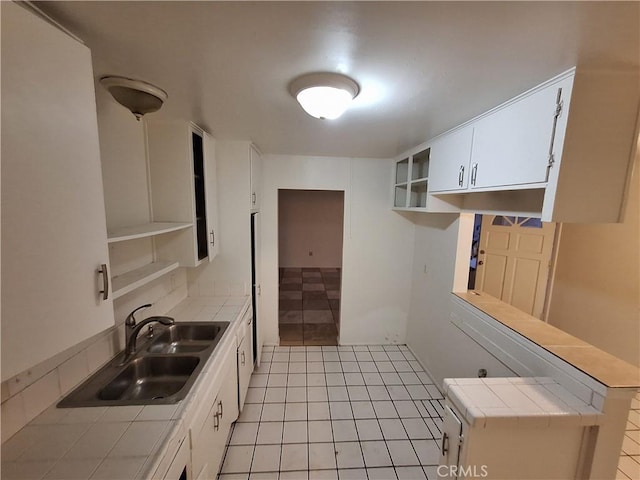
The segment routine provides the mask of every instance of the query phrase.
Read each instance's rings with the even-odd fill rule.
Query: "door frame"
[[[311,192],[313,191],[328,192],[340,192],[343,194],[342,217],[342,237],[341,260],[340,297],[340,307],[339,320],[337,326],[337,344],[341,345],[340,337],[341,329],[343,323],[342,321],[344,285],[343,277],[345,261],[345,244],[347,239],[348,229],[347,216],[348,218],[347,205],[347,190],[344,188],[315,188],[277,187],[276,190],[276,254],[276,278],[278,279],[276,291],[276,296],[278,336],[278,344],[281,344],[280,335],[279,310],[280,291],[279,284],[280,254],[280,220],[279,216],[280,198],[280,191],[287,190]]]

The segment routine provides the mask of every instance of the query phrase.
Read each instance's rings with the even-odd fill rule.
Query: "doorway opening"
[[[323,190],[281,190],[278,194],[279,280],[279,333],[281,345],[337,345],[340,325],[340,314],[344,211],[344,192]]]
[[[544,318],[548,284],[550,277],[555,239],[556,223],[542,222],[539,218],[518,216],[486,215],[475,215],[470,264],[469,289],[481,291],[512,305],[522,311],[540,319]]]

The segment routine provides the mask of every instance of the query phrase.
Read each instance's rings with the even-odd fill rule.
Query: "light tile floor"
[[[253,373],[244,410],[233,428],[219,480],[286,480],[343,479],[372,480],[435,479],[443,402],[439,391],[405,346],[318,347],[320,346],[265,347],[261,366]],[[616,480],[640,480],[640,393],[633,401],[619,463]]]
[[[261,365],[252,376],[246,403],[242,413],[232,432],[219,479],[224,480],[267,479],[271,480],[360,479],[436,479],[443,400],[437,388],[405,346],[314,346],[293,346],[289,347],[265,347]]]
[[[631,409],[629,415],[626,434],[623,442],[621,455],[616,479],[625,480],[636,480],[640,479],[640,392],[632,401]]]

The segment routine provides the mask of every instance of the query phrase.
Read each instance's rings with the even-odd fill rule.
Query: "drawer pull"
[[[109,278],[108,269],[106,264],[101,264],[101,268],[97,272],[102,275],[103,279],[103,289],[98,292],[102,295],[102,299],[106,301],[109,297]]]
[[[448,444],[448,434],[445,432],[443,432],[443,436],[441,442],[441,452],[442,456],[445,456],[448,452],[449,451]]]

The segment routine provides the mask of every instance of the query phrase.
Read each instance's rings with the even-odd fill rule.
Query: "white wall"
[[[407,219],[391,210],[389,201],[392,161],[383,159],[339,158],[267,155],[263,159],[262,260],[263,325],[265,329],[265,344],[278,344],[278,189],[340,190],[345,192],[340,344],[404,343],[409,301],[411,264],[413,247],[413,225]]]
[[[459,271],[456,275],[456,260],[458,243],[470,246],[470,234],[472,227],[472,218],[461,228],[461,217],[456,214],[413,214],[416,224],[409,320],[407,330],[407,344],[431,375],[438,386],[442,387],[442,379],[450,377],[476,377],[478,369],[486,368],[490,376],[502,376],[511,374],[507,369],[450,322],[451,302],[451,291],[461,288],[459,284],[454,285],[454,277],[462,277]],[[468,257],[463,251],[460,256],[467,257],[465,262],[458,262],[458,270],[464,268],[468,269]],[[459,239],[459,235],[469,229],[469,239]]]
[[[116,102],[98,81],[95,85],[102,171],[104,188],[105,206],[108,229],[148,222],[150,217],[149,194],[147,179],[144,127],[143,121],[137,121],[130,111]]]
[[[640,165],[636,162],[635,174],[632,178],[628,204],[622,224],[563,224],[548,319],[549,323],[606,351],[630,363],[640,366],[640,186]]]
[[[340,267],[342,263],[342,252],[344,197],[343,192],[334,191],[288,190],[279,190],[278,220],[279,226],[279,267]]]

